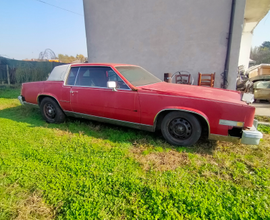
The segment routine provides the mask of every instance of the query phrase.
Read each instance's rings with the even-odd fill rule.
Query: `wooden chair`
[[[191,84],[191,75],[189,74],[183,74],[179,73],[181,74],[176,75],[175,81],[177,82],[175,83],[184,84]]]
[[[198,75],[198,86],[207,86],[214,87],[215,75],[215,73],[207,74],[203,74],[199,72]]]

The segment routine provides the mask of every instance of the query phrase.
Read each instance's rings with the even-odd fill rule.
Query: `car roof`
[[[121,66],[138,66],[136,65],[129,64],[113,63],[75,63],[70,65],[72,66],[70,67],[83,66],[114,66],[112,67]]]

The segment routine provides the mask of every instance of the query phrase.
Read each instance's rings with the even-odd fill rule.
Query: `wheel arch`
[[[169,113],[172,112],[177,111],[190,113],[196,116],[196,117],[199,121],[202,127],[203,132],[202,135],[206,135],[208,138],[210,134],[210,126],[208,118],[204,113],[194,109],[177,108],[171,107],[173,108],[167,108],[162,110],[157,113],[154,119],[154,130],[158,130],[160,129],[163,118]]]
[[[47,98],[52,98],[53,100],[57,102],[58,106],[63,110],[60,104],[56,98],[52,95],[48,94],[39,94],[37,98],[37,102],[39,107],[41,103],[44,98],[49,97]]]

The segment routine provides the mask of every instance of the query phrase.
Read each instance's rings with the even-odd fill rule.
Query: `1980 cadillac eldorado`
[[[206,134],[209,139],[217,139],[222,140],[231,139],[246,139],[244,143],[248,144],[247,138],[244,135],[245,130],[249,132],[249,138],[262,138],[261,133],[257,131],[253,124],[255,108],[245,103],[242,99],[241,94],[235,91],[231,91],[220,89],[197,86],[166,83],[162,81],[144,69],[136,65],[116,64],[90,64],[73,64],[63,65],[55,67],[46,81],[24,83],[22,86],[21,94],[18,98],[22,104],[31,104],[39,106],[43,117],[48,123],[60,123],[64,121],[66,116],[70,116],[94,120],[111,123],[154,132],[160,129],[164,137],[170,144],[182,146],[189,146],[196,143],[202,134]]]

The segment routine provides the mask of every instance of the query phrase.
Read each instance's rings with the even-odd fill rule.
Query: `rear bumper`
[[[20,95],[19,97],[18,95],[18,99],[22,105],[28,105],[38,107],[40,107],[36,104],[30,103],[25,101],[24,97]]]
[[[23,106],[25,104],[23,100],[23,98],[20,94],[20,96],[18,96],[18,99]]]

